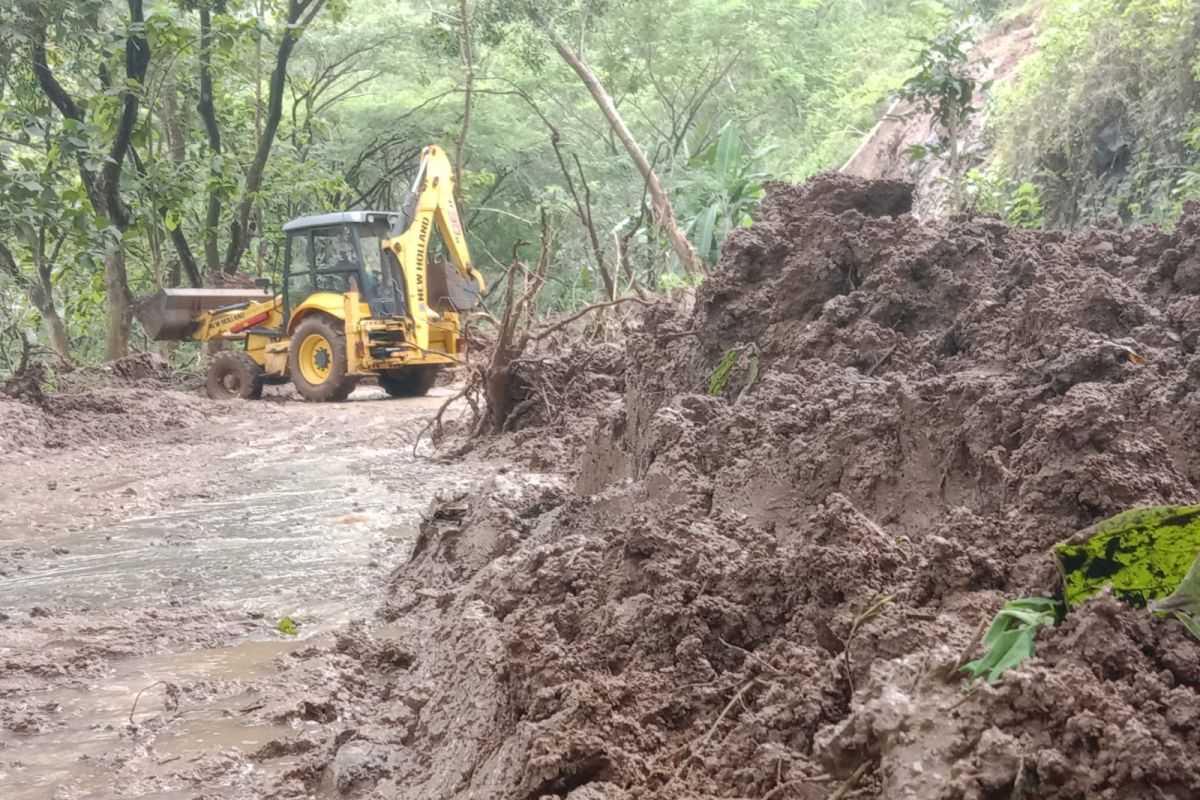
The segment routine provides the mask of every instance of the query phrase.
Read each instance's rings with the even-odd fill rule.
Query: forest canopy
[[[660,226],[647,180],[568,61],[563,48],[592,69],[661,183],[698,263],[714,264],[727,232],[748,222],[766,179],[797,180],[841,164],[889,107],[925,42],[963,21],[976,25],[1014,11],[1000,0],[600,0],[431,0],[180,0],[0,0],[0,331],[0,373],[12,367],[12,342],[33,335],[68,361],[110,358],[149,344],[129,314],[133,297],[163,287],[213,285],[237,276],[276,277],[282,224],[298,215],[351,208],[395,209],[412,178],[422,146],[438,143],[454,157],[474,261],[488,274],[502,270],[518,243],[550,239],[552,267],[542,301],[551,311],[617,295],[633,285],[659,291],[694,279]],[[1034,169],[1037,156],[1005,143],[1005,180]],[[1008,107],[1029,109],[1063,100],[1032,83]],[[1062,33],[1041,69],[1052,69],[1063,48],[1082,46]],[[1057,148],[1070,145],[1071,129],[1037,133]],[[1188,17],[1192,4],[1180,0],[1176,13]]]

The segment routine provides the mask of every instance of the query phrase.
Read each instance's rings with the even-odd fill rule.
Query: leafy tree
[[[689,162],[690,172],[688,182],[700,190],[699,205],[687,225],[699,254],[706,261],[715,264],[719,257],[721,244],[733,228],[751,224],[751,211],[763,194],[762,183],[771,176],[759,167],[774,148],[770,145],[743,159],[739,127],[731,122],[722,127],[719,138],[704,151]]]
[[[930,154],[949,157],[952,204],[957,209],[962,207],[962,134],[969,117],[980,110],[975,104],[981,91],[985,91],[989,83],[982,83],[976,78],[968,54],[973,42],[969,28],[959,27],[935,37],[922,48],[916,60],[917,72],[904,82],[897,94],[902,99],[914,104],[917,111],[931,116],[939,129],[938,140],[931,146],[917,145],[909,152],[916,160]]]
[[[767,174],[794,180],[841,163],[875,120],[917,48],[912,39],[944,24],[950,0],[664,0],[654,3],[564,0],[532,5],[526,0],[193,0],[142,5],[128,0],[0,0],[0,206],[15,222],[0,229],[3,306],[40,325],[46,340],[82,359],[119,352],[122,338],[145,346],[127,316],[129,296],[162,286],[197,285],[232,270],[268,271],[281,223],[296,215],[338,208],[395,207],[410,183],[420,147],[435,142],[455,153],[468,235],[480,266],[496,275],[510,266],[514,245],[547,237],[546,284],[536,301],[545,309],[568,308],[635,288],[679,284],[681,263],[646,182],[648,166],[685,234],[711,264],[727,232],[745,222]],[[568,67],[546,26],[596,81],[645,160],[639,167],[576,69]]]

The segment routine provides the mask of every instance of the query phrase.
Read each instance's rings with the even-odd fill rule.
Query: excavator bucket
[[[273,295],[268,291],[255,288],[209,289],[178,288],[161,290],[156,293],[140,298],[135,305],[134,313],[150,338],[156,341],[180,341],[190,339],[196,327],[196,318],[201,312],[230,309],[253,302],[258,302],[271,299]]]

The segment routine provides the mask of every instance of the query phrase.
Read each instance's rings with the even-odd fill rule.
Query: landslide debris
[[[167,363],[155,353],[135,353],[125,358],[103,364],[87,366],[56,376],[58,391],[25,393],[20,400],[0,395],[0,456],[38,453],[48,449],[83,447],[99,441],[118,441],[138,438],[154,432],[187,427],[204,419],[209,402],[201,398],[173,391],[173,377]]]
[[[1200,474],[1200,206],[1189,206],[1175,231],[1101,229],[1076,235],[1022,231],[985,216],[916,221],[905,186],[823,175],[802,186],[771,185],[753,226],[732,234],[719,269],[699,288],[693,309],[652,309],[625,349],[623,403],[597,409],[574,476],[502,474],[471,495],[436,502],[410,561],[397,569],[384,608],[405,658],[380,665],[379,642],[338,650],[355,688],[324,696],[339,719],[284,793],[326,778],[333,767],[347,796],[434,798],[826,798],[854,773],[856,798],[1191,798],[1200,793],[1200,645],[1178,626],[1099,597],[1039,639],[1037,656],[995,686],[965,691],[958,672],[976,632],[1007,597],[1055,590],[1048,548],[1074,531],[1133,505],[1194,502]],[[710,376],[731,350],[756,355],[757,375],[740,356],[720,396],[709,396]]]

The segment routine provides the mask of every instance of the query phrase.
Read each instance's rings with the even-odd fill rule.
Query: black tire
[[[391,397],[417,397],[426,395],[435,384],[441,368],[437,366],[411,366],[380,373],[378,377],[379,384]]]
[[[248,399],[260,399],[262,394],[264,381],[264,370],[245,351],[224,350],[217,353],[206,371],[205,386],[208,396],[215,400]]]
[[[333,402],[345,400],[356,386],[357,380],[347,374],[347,353],[345,337],[341,322],[327,315],[318,313],[305,318],[296,328],[290,339],[288,361],[291,378],[298,392],[304,399],[314,402]]]

